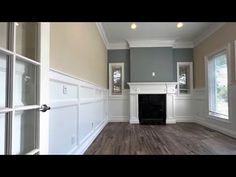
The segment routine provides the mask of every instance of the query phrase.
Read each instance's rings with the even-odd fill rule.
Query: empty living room
[[[236,23],[232,22],[0,22],[0,155],[150,155],[236,155]]]

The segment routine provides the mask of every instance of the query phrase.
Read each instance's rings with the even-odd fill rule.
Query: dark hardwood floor
[[[226,154],[236,154],[236,139],[230,137],[215,131],[194,123],[180,123],[169,125],[137,125],[126,123],[108,123],[107,125],[98,136],[84,154],[89,155],[140,155],[166,155],[187,155],[198,154],[203,155]]]

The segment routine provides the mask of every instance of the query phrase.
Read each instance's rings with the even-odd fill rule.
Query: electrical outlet
[[[75,144],[75,136],[71,136],[71,143],[72,145]]]
[[[68,92],[67,87],[63,85],[63,94],[67,94]]]

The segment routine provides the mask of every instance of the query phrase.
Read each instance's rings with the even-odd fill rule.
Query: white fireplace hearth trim
[[[129,93],[130,99],[130,118],[129,120],[130,124],[139,124],[138,105],[138,95],[141,94],[166,94],[166,123],[169,124],[176,123],[174,109],[175,111],[175,102],[176,88],[177,82],[132,82],[127,84],[130,86],[130,95]]]

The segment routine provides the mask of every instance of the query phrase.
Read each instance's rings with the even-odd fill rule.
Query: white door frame
[[[7,79],[8,79],[7,90],[6,94],[8,98],[7,105],[3,108],[0,109],[0,113],[8,113],[5,119],[8,127],[6,132],[8,137],[5,141],[5,149],[5,154],[12,154],[12,129],[14,122],[15,112],[21,110],[40,110],[40,105],[49,103],[49,78],[48,74],[49,70],[49,60],[50,38],[50,23],[44,23],[38,22],[38,50],[37,57],[38,61],[33,60],[21,55],[16,53],[16,27],[19,25],[15,22],[10,22],[12,23],[8,23],[9,27],[8,32],[9,30],[9,49],[0,48],[0,52],[8,56],[9,67]],[[36,86],[40,91],[37,96],[37,103],[34,105],[23,106],[19,107],[15,107],[14,102],[15,92],[13,89],[16,85],[15,83],[16,79],[15,74],[16,60],[21,61],[32,64],[35,66],[39,66],[40,70],[39,71],[37,84]],[[36,139],[37,140],[36,145],[37,148],[27,153],[28,154],[33,154],[37,153],[42,154],[48,154],[48,144],[49,146],[48,139],[48,132],[49,116],[48,112],[40,112],[38,115],[37,121],[39,121],[37,125],[37,131],[38,131]]]
[[[40,36],[39,40],[40,44],[39,43],[40,50],[38,51],[40,51],[39,55],[41,60],[40,81],[40,105],[45,104],[49,105],[49,68],[50,48],[50,23],[48,23],[42,22],[44,23],[40,23]],[[49,113],[47,112],[40,112],[40,122],[39,127],[40,125],[39,136],[39,144],[40,154],[48,154],[49,150]]]

